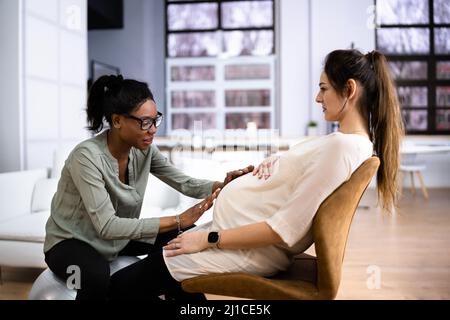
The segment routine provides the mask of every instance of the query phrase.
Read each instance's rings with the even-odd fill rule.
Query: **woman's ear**
[[[357,84],[355,80],[353,79],[349,79],[347,82],[347,95],[348,99],[351,99],[357,95]]]
[[[117,129],[120,129],[121,127],[121,119],[120,115],[116,114],[112,114],[111,118],[113,127]]]

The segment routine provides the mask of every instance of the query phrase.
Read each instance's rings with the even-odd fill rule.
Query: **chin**
[[[140,150],[146,150],[150,148],[151,144],[140,144],[138,145],[137,145],[134,147]]]
[[[326,121],[331,122],[337,121],[337,119],[331,116],[325,115],[325,117],[324,117]]]
[[[152,144],[147,144],[149,145],[144,145],[142,149],[145,150],[149,149],[150,148]]]

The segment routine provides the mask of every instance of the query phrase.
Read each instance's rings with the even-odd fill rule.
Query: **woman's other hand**
[[[210,195],[202,201],[188,209],[180,215],[180,219],[181,227],[185,228],[194,224],[203,214],[205,212],[211,208],[221,189],[219,187],[215,192]]]
[[[169,243],[165,246],[163,248],[167,257],[171,257],[176,256],[182,254],[199,252],[209,247],[207,239],[208,233],[206,232],[196,231],[198,232],[187,232],[182,234],[168,242]]]
[[[212,190],[214,191],[218,188],[224,189],[223,188],[223,187],[233,180],[254,170],[254,165],[250,165],[246,167],[245,168],[228,172],[223,182],[217,181],[213,184]]]
[[[258,167],[253,170],[253,176],[257,175],[259,179],[264,178],[266,181],[274,172],[274,168],[277,161],[279,160],[280,156],[273,156],[266,158]]]

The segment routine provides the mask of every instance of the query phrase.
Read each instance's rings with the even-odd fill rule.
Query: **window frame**
[[[251,56],[247,57],[239,57],[224,59],[218,59],[213,57],[191,58],[166,58],[166,88],[167,123],[166,127],[169,135],[174,130],[172,127],[172,114],[216,113],[216,130],[236,130],[234,129],[226,129],[226,113],[251,113],[266,112],[270,113],[270,129],[274,129],[275,125],[275,103],[276,99],[275,86],[275,64],[276,58],[272,56],[258,57]],[[172,91],[185,90],[189,91],[204,90],[211,90],[215,92],[215,107],[193,108],[172,108]],[[227,90],[251,90],[253,89],[270,90],[270,105],[266,106],[228,107],[225,104],[225,94]],[[225,80],[225,67],[231,65],[249,65],[251,64],[265,64],[270,65],[270,77],[266,79]],[[205,66],[203,65],[214,66],[215,70],[215,76],[214,80],[208,81],[172,81],[170,76],[172,67],[183,66]]]
[[[420,61],[427,63],[427,79],[423,80],[406,80],[408,79],[395,80],[396,86],[418,86],[427,87],[428,92],[426,108],[406,106],[401,106],[402,111],[417,110],[427,110],[427,130],[407,130],[406,133],[412,135],[450,135],[450,129],[444,130],[436,130],[436,120],[437,110],[448,110],[450,113],[450,106],[440,107],[436,106],[436,89],[440,86],[450,86],[450,79],[437,79],[436,70],[437,62],[444,61],[450,61],[450,54],[435,54],[435,48],[434,37],[436,28],[450,28],[450,23],[434,23],[434,0],[428,0],[428,14],[429,22],[425,24],[378,24],[377,16],[378,12],[375,10],[375,20],[377,24],[375,31],[375,46],[378,50],[378,34],[377,30],[381,28],[398,28],[402,29],[409,28],[427,28],[429,31],[429,54],[423,54],[399,55],[385,54],[388,62]],[[377,8],[377,0],[374,0],[375,9]]]
[[[276,127],[276,93],[275,89],[276,67],[276,34],[275,30],[276,24],[276,0],[272,0],[272,12],[273,22],[271,27],[253,27],[223,28],[222,23],[222,15],[221,4],[229,2],[246,2],[250,1],[259,2],[258,0],[224,0],[178,1],[165,0],[165,38],[166,42],[165,49],[166,107],[166,129],[168,136],[176,129],[172,129],[172,115],[177,114],[215,113],[216,128],[213,130],[241,130],[239,129],[226,129],[226,114],[231,113],[252,113],[267,112],[270,116],[270,131]],[[201,57],[170,57],[168,53],[169,35],[174,34],[231,31],[267,31],[273,32],[273,47],[272,54],[265,56],[237,56],[224,59],[219,56]],[[169,30],[168,13],[168,5],[173,4],[198,4],[202,3],[218,3],[218,28]],[[215,92],[215,106],[202,108],[172,108],[172,91],[182,90],[191,91],[208,89]],[[227,90],[247,90],[258,89],[270,91],[270,105],[266,106],[226,107],[225,94]],[[253,64],[266,64],[270,66],[270,77],[266,79],[259,79],[229,80],[225,79],[225,67],[231,65],[250,65]],[[207,66],[215,66],[214,80],[204,81],[171,81],[171,68],[175,66]]]
[[[215,32],[222,31],[263,31],[265,30],[273,32],[273,56],[276,52],[276,47],[275,45],[277,40],[275,30],[275,0],[268,0],[272,2],[272,11],[273,23],[271,27],[252,27],[230,28],[226,28],[222,27],[222,14],[221,3],[232,2],[246,2],[251,1],[258,2],[263,0],[213,0],[191,1],[181,1],[165,0],[165,58],[178,58],[176,57],[169,57],[168,54],[169,34],[197,33]],[[171,4],[199,4],[202,3],[218,3],[218,28],[193,29],[173,30],[169,30],[168,13],[168,6]]]

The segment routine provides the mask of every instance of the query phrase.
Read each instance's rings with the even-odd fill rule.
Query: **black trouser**
[[[118,255],[137,256],[149,254],[146,258],[118,271],[114,275],[110,276],[109,262],[90,245],[80,240],[72,239],[61,241],[45,253],[45,260],[51,271],[66,282],[73,272],[68,272],[68,267],[72,265],[78,266],[80,271],[80,286],[77,292],[76,300],[88,300],[99,299],[104,300],[109,298],[116,299],[147,299],[154,300],[164,294],[171,298],[188,299],[204,299],[204,295],[185,293],[181,288],[180,283],[173,279],[166,267],[162,254],[162,246],[177,235],[176,231],[159,234],[154,245],[135,241],[130,241],[124,249]]]

